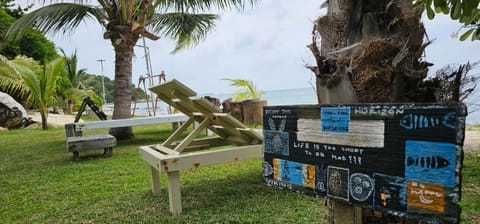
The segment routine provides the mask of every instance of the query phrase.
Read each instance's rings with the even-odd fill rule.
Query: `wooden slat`
[[[220,109],[204,98],[196,97],[190,97],[190,98],[195,106],[199,112],[206,114],[206,115],[214,113],[220,113],[221,111]]]
[[[243,146],[227,149],[208,151],[188,153],[175,156],[166,156],[161,159],[162,163],[161,168],[161,172],[169,172],[197,168],[202,166],[206,166],[210,165],[227,163],[249,159],[260,158],[262,154],[263,145],[259,144],[260,145],[253,145]]]
[[[163,145],[167,147],[168,147],[176,140],[181,136],[184,131],[186,131],[189,126],[194,122],[194,118],[192,117],[191,117],[184,123],[167,138],[162,144]]]
[[[229,114],[225,113],[215,113],[216,118],[218,119],[218,118],[224,122],[233,126],[241,128],[249,128],[246,125],[239,121]]]
[[[362,147],[384,148],[384,123],[382,120],[376,121],[373,120],[369,121],[358,121],[354,120],[350,121],[349,133],[331,134],[333,133],[325,133],[321,131],[321,121],[318,119],[299,119],[297,123],[298,130],[297,135],[297,139],[301,141],[318,142],[326,144],[344,145]]]
[[[140,146],[139,153],[141,158],[147,162],[150,166],[160,171],[160,160],[165,157],[165,155],[161,153],[160,153],[154,149],[151,148],[151,146]]]
[[[194,96],[198,94],[197,93],[191,89],[175,79],[174,79],[161,84],[150,88],[151,91],[158,94],[159,92],[170,97],[168,98],[177,98],[178,95],[182,95],[186,97]]]
[[[84,130],[108,128],[125,127],[135,126],[148,125],[167,123],[178,122],[182,122],[187,120],[188,116],[181,114],[170,114],[168,115],[164,115],[152,117],[131,118],[123,119],[107,120],[90,122],[74,123],[72,124],[76,126],[77,131],[82,131]]]
[[[181,152],[197,137],[200,132],[210,125],[210,120],[208,119],[206,119],[200,123],[188,136],[184,138],[184,140],[177,145],[174,150],[180,152]]]
[[[156,150],[164,154],[169,155],[179,155],[180,153],[176,151],[161,145],[153,145],[155,146],[151,146],[151,148]]]

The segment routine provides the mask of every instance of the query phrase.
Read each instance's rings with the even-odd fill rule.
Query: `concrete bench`
[[[89,149],[104,148],[104,156],[110,156],[114,153],[112,147],[116,145],[116,141],[115,137],[109,134],[91,135],[83,136],[83,132],[87,130],[101,129],[123,127],[134,126],[151,125],[186,121],[188,117],[182,114],[171,114],[167,115],[164,115],[152,117],[130,118],[126,119],[106,120],[87,122],[65,124],[66,138],[67,148],[69,152],[72,152],[75,160],[79,160],[79,152],[84,151]]]
[[[72,136],[66,138],[66,142],[68,151],[73,153],[73,159],[77,161],[79,160],[79,152],[88,150],[93,149],[104,148],[104,156],[108,157],[112,156],[113,152],[113,148],[116,144],[116,138],[109,134],[98,134],[100,135],[78,136]]]

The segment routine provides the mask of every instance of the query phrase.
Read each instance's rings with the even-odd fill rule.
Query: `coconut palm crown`
[[[7,40],[19,37],[25,28],[32,26],[44,33],[53,32],[67,33],[76,29],[80,23],[88,19],[96,20],[104,29],[103,38],[111,41],[115,52],[115,93],[113,119],[130,118],[132,71],[132,59],[135,44],[141,36],[154,40],[158,40],[161,36],[177,40],[174,52],[199,43],[214,26],[216,21],[219,17],[215,14],[203,13],[211,10],[234,9],[242,10],[246,5],[254,5],[257,0],[101,0],[97,1],[98,5],[93,5],[88,1],[76,0],[70,3],[62,2],[46,5],[21,17],[9,28],[6,34]],[[131,127],[110,129],[110,133],[120,139],[125,139],[133,136]]]

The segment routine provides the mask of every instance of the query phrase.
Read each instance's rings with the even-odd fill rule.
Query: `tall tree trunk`
[[[132,69],[133,45],[129,44],[125,41],[121,41],[118,44],[114,44],[115,52],[115,78],[114,83],[115,87],[114,96],[114,102],[113,119],[122,119],[131,117],[131,101]],[[133,132],[131,127],[123,127],[119,128],[114,128],[110,129],[110,134],[114,135],[118,139],[128,139],[133,136]]]
[[[411,0],[379,0],[375,1],[361,0],[327,0],[328,8],[327,15],[316,20],[312,34],[312,43],[308,46],[316,60],[316,65],[306,66],[315,73],[316,77],[317,96],[319,104],[342,103],[369,103],[423,101],[435,102],[434,98],[418,97],[426,94],[418,92],[418,88],[427,74],[428,63],[421,61],[421,57],[427,44],[423,42],[425,30],[420,22],[420,11],[415,11]],[[363,223],[369,223],[376,222],[372,211],[354,207],[344,203],[333,201],[328,201],[328,223],[359,223],[363,215]],[[388,217],[388,223],[397,223],[396,217]],[[317,46],[321,35],[321,49]],[[386,215],[380,214],[381,219],[385,220]]]

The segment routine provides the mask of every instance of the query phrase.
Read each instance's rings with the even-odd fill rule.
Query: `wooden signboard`
[[[264,107],[264,145],[263,178],[266,185],[298,192],[317,197],[322,197],[353,204],[357,206],[376,209],[395,215],[419,219],[433,223],[459,223],[461,210],[458,204],[461,196],[461,176],[466,109],[463,104],[353,104],[351,105],[330,105],[272,106]]]

